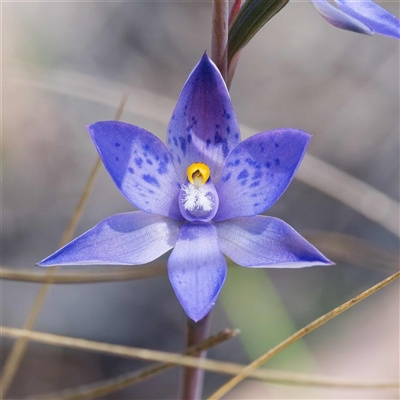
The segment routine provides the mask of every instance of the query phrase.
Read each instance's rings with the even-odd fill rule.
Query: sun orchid
[[[139,211],[117,214],[106,219],[38,264],[42,266],[96,264],[111,264],[136,265],[150,262],[173,248],[168,261],[168,274],[177,297],[188,316],[196,322],[206,316],[214,305],[227,275],[227,265],[224,254],[241,266],[250,267],[297,268],[318,265],[331,265],[330,261],[286,223],[276,218],[258,215],[272,206],[288,187],[303,157],[310,138],[306,132],[295,129],[279,129],[260,133],[240,142],[239,128],[225,83],[216,66],[205,54],[186,81],[169,124],[166,147],[156,136],[142,128],[125,123],[113,121],[97,122],[87,128],[107,170],[122,193]]]
[[[400,39],[400,22],[397,18],[375,3],[371,0],[334,0],[338,7],[337,9],[326,0],[310,0],[320,14],[331,24],[339,28],[369,35],[376,33],[398,39]]]

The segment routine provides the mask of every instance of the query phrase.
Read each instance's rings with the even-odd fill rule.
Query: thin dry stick
[[[396,272],[396,273],[387,278],[348,301],[312,322],[276,346],[244,368],[240,373],[224,385],[208,398],[208,400],[218,400],[254,371],[271,358],[304,336],[327,322],[356,304],[377,291],[390,283],[400,277],[400,272]]]
[[[295,178],[343,203],[396,235],[400,237],[399,226],[399,203],[370,185],[313,156],[306,154],[296,174]],[[33,75],[28,75],[17,67],[4,72],[4,83],[26,85],[37,89],[44,90],[94,102],[100,104],[111,106],[113,101],[121,90],[118,84],[96,78],[86,75],[48,69]],[[167,124],[175,104],[174,100],[155,93],[136,88],[133,90],[134,96],[134,103],[133,107],[127,107],[127,111],[163,124]],[[254,135],[257,131],[244,125],[240,125],[243,138]]]
[[[174,367],[174,364],[168,363],[157,363],[130,373],[124,374],[114,378],[86,385],[81,386],[77,388],[69,389],[41,396],[35,396],[35,399],[55,399],[64,400],[89,399],[107,395],[115,392],[154,376],[170,368]],[[214,347],[223,342],[235,337],[239,334],[239,330],[225,329],[218,333],[199,343],[187,349],[184,353],[188,355]]]
[[[33,341],[52,345],[98,352],[107,354],[118,355],[125,358],[136,358],[144,360],[167,362],[173,364],[204,369],[213,372],[231,375],[236,375],[241,372],[246,366],[244,365],[207,359],[199,359],[195,357],[159,351],[123,346],[57,335],[15,328],[0,326],[0,335],[12,338],[26,337]],[[264,369],[249,372],[248,376],[254,378],[264,380],[273,383],[297,385],[308,385],[328,387],[369,388],[399,388],[399,382],[355,382],[338,378],[328,378],[295,373],[286,373],[279,371],[271,371]]]
[[[72,238],[92,190],[101,165],[101,159],[98,157],[92,170],[85,188],[66,228],[60,242],[60,247],[69,242]],[[27,346],[28,340],[25,338],[20,338],[14,345],[2,371],[1,382],[0,381],[1,398],[5,397],[9,388],[12,383]],[[46,277],[46,281],[41,287],[36,297],[33,305],[23,328],[27,330],[33,329],[38,316],[43,305],[48,292],[51,286],[50,280],[56,271],[57,267],[53,267],[48,270]],[[124,93],[115,116],[115,120],[119,120],[128,97],[128,93]]]
[[[119,281],[137,280],[166,275],[167,273],[167,269],[165,263],[163,264],[152,264],[151,266],[123,268],[117,268],[110,270],[83,272],[58,272],[49,278],[44,274],[39,271],[32,272],[29,270],[21,270],[12,268],[0,267],[0,279],[7,280],[42,283],[47,281],[48,283],[55,284],[74,284],[97,283]]]

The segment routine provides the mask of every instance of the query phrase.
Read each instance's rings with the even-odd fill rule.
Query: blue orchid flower
[[[398,39],[400,39],[400,22],[397,18],[375,3],[371,0],[334,0],[339,8],[336,8],[326,0],[310,0],[320,14],[331,24],[339,28],[369,35],[376,33]]]
[[[126,199],[140,210],[111,216],[39,263],[40,266],[98,264],[111,264],[136,265],[151,262],[169,250],[173,249],[168,261],[168,274],[177,297],[188,316],[195,321],[202,319],[214,306],[227,274],[227,265],[224,254],[241,266],[250,267],[297,268],[318,265],[332,265],[330,261],[286,223],[276,218],[258,215],[272,206],[286,190],[303,157],[310,138],[306,132],[295,129],[278,129],[257,134],[241,142],[238,124],[225,83],[216,66],[205,54],[194,69],[184,86],[168,126],[167,147],[154,135],[142,128],[125,123],[113,121],[98,122],[88,127],[89,132],[108,172]]]

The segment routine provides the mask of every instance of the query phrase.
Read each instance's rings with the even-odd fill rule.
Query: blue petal
[[[377,33],[398,39],[400,39],[400,21],[394,16],[381,7],[370,0],[335,0],[341,10],[347,14],[355,18],[369,26]]]
[[[170,217],[179,220],[183,219],[179,210],[178,199],[180,187],[173,163],[170,155],[164,144],[155,136],[142,128],[125,123],[115,121],[95,122],[88,129],[107,170],[122,193],[133,205],[142,210],[151,213]]]
[[[154,260],[169,250],[175,245],[180,223],[171,219],[139,211],[127,213],[117,214],[107,218],[94,227],[39,263],[40,266],[69,265],[113,264],[130,265],[144,264]]]
[[[219,247],[216,229],[213,225],[206,223],[188,223],[181,227],[176,244],[168,260],[168,271],[170,280],[178,299],[186,313],[191,319],[197,322],[206,316],[210,311],[213,308],[226,277],[227,267],[225,259]]]
[[[219,179],[224,163],[230,152],[240,141],[239,127],[226,85],[219,71],[213,62],[205,54],[190,75],[182,90],[168,127],[167,144],[174,161],[178,175],[183,184],[186,180],[186,170],[193,162],[204,162],[210,167],[211,177],[214,183]]]
[[[338,28],[355,32],[363,34],[372,35],[374,32],[369,26],[360,21],[358,17],[356,18],[336,8],[332,5],[326,0],[309,0],[324,19],[334,26]]]
[[[242,266],[259,268],[263,267],[280,268],[298,268],[319,265],[332,265],[333,263],[324,256],[313,246],[291,227],[281,220],[276,218],[263,216],[253,216],[255,217],[237,218],[226,221],[220,222],[216,224],[221,251],[236,263]]]
[[[213,220],[217,221],[242,216],[252,216],[263,212],[274,204],[287,188],[291,181],[303,157],[310,138],[308,133],[294,129],[280,129],[257,134],[240,143],[231,153],[224,168],[221,179],[216,186],[219,197],[219,208]]]

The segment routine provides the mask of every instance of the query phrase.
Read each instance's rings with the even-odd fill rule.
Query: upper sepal
[[[168,127],[167,146],[172,156],[181,183],[186,182],[186,170],[193,163],[201,162],[207,164],[210,169],[213,183],[219,179],[225,161],[231,151],[240,141],[239,127],[226,85],[218,69],[205,53],[189,76],[182,90],[173,113]]]

